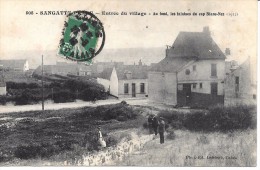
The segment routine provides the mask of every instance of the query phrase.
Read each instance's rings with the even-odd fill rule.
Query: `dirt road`
[[[64,103],[54,103],[49,101],[45,102],[44,109],[47,110],[55,110],[67,108],[75,108],[86,107],[86,106],[90,107],[94,107],[102,105],[113,104],[119,103],[123,100],[113,99],[110,99],[106,100],[100,100],[95,102],[95,103],[78,100],[76,102]],[[40,102],[39,104],[29,105],[15,106],[12,104],[8,104],[4,106],[0,106],[0,113],[20,112],[25,111],[31,111],[42,110],[42,105]],[[135,105],[146,105],[148,104],[148,100],[146,99],[124,99],[128,104]]]

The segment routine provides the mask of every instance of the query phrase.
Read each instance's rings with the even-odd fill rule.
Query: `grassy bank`
[[[209,133],[201,133],[182,130],[175,130],[175,139],[168,139],[167,137],[165,143],[161,145],[158,138],[147,143],[145,145],[141,152],[126,157],[123,161],[117,162],[118,165],[125,166],[192,166],[215,166],[219,167],[228,166],[226,167],[235,166],[256,166],[256,143],[257,141],[256,130],[237,131],[232,133],[221,133],[217,132]]]
[[[79,155],[78,151],[90,151],[98,150],[96,139],[96,129],[99,124],[101,126],[103,134],[108,146],[112,146],[117,144],[123,136],[122,135],[116,136],[107,136],[108,133],[118,130],[140,127],[145,120],[139,113],[139,111],[126,104],[118,104],[114,105],[101,106],[94,108],[66,109],[51,111],[46,111],[43,113],[40,111],[33,111],[4,114],[0,115],[0,124],[1,122],[0,131],[0,161],[4,164],[16,164],[17,161],[22,160],[43,159],[47,160],[59,154],[61,159],[69,159],[74,158]]]

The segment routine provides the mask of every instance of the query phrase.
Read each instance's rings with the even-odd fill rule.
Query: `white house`
[[[138,98],[147,97],[148,93],[148,80],[147,78],[148,66],[144,66],[140,64],[141,65],[121,65],[117,67],[109,68],[105,69],[97,78],[97,82],[103,85],[104,85],[105,89],[110,92],[110,94],[116,97],[121,98]]]
[[[177,37],[171,48],[166,49],[166,57],[157,64],[153,65],[149,71],[148,75],[149,91],[148,89],[149,96],[149,100],[156,102],[172,105],[187,106],[206,106],[219,103],[223,104],[224,100],[224,88],[225,66],[225,55],[211,37],[210,32],[208,27],[204,27],[203,32],[180,32]]]

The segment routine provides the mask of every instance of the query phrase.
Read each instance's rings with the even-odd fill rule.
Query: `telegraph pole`
[[[44,90],[43,77],[43,54],[42,56],[42,111],[44,111]]]

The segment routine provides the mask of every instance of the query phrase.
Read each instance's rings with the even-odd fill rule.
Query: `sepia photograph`
[[[128,0],[124,1],[86,0],[65,1],[39,0],[0,0],[0,167],[106,167],[110,166],[121,167],[257,167],[257,161],[257,32],[257,0],[184,0],[140,1]]]

